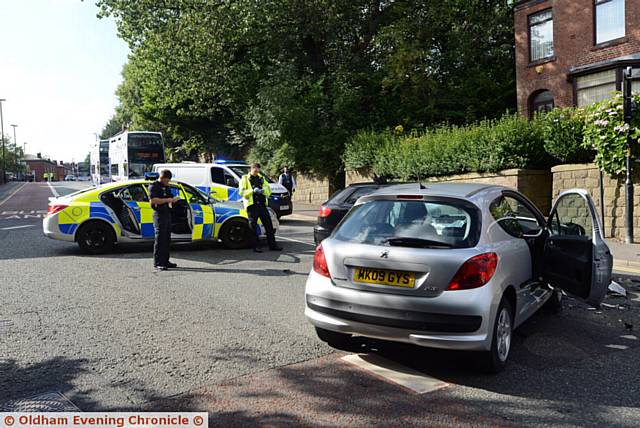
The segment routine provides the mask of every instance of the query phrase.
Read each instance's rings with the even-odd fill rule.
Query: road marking
[[[7,230],[11,230],[25,228],[32,227],[35,225],[21,225],[19,226],[6,227],[1,229],[0,230],[6,231]]]
[[[26,186],[27,182],[25,182],[13,192],[6,198],[0,202],[0,206],[4,204],[6,202],[25,186]]]
[[[313,243],[305,241],[295,239],[282,236],[279,235],[275,237],[278,239],[294,242],[299,243],[315,247],[316,245]]]
[[[341,358],[342,360],[359,368],[372,373],[378,377],[390,382],[401,386],[419,394],[432,392],[450,385],[440,380],[376,355],[368,354],[351,354]]]
[[[51,183],[52,182],[47,182],[48,186],[52,192],[54,196],[56,198],[60,196],[56,189],[55,189]]]

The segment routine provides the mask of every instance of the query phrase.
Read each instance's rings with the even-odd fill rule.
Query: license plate
[[[398,287],[413,288],[415,283],[415,274],[411,272],[400,271],[369,268],[356,268],[354,272],[354,281],[362,283],[391,286]]]
[[[281,205],[280,208],[282,210],[287,210],[291,207],[288,205]]]

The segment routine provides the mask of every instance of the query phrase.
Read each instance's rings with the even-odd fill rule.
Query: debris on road
[[[613,281],[609,284],[608,288],[610,292],[626,297],[627,293],[625,288],[615,281]]]

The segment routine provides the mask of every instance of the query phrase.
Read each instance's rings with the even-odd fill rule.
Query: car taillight
[[[321,206],[319,214],[319,217],[328,217],[331,213],[332,212],[331,208],[325,206]]]
[[[316,249],[313,261],[313,270],[317,273],[321,275],[329,278],[330,275],[323,248],[321,244],[316,247]]]
[[[498,261],[498,257],[496,253],[485,253],[473,257],[469,259],[460,267],[448,286],[447,290],[466,290],[480,287],[486,284],[492,277],[496,269]]]
[[[47,215],[49,216],[57,213],[67,208],[68,206],[69,205],[65,205],[53,204],[48,206],[48,210]]]

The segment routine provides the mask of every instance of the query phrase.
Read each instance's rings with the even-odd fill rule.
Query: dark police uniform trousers
[[[153,221],[155,233],[155,238],[153,254],[154,260],[154,266],[168,266],[170,255],[171,231],[172,222],[171,215],[171,209],[167,203],[159,206],[153,207]],[[169,198],[173,196],[169,188],[162,185],[159,181],[156,181],[149,186],[150,198]]]
[[[260,220],[265,228],[268,244],[270,249],[277,248],[273,226],[267,207],[267,200],[265,196],[261,194],[253,194],[253,204],[247,207],[247,212],[250,220],[251,226],[255,233],[255,248],[259,247],[259,230],[258,220]],[[264,184],[264,179],[260,175],[256,176],[251,176],[248,178],[253,189],[258,188],[262,189]]]

